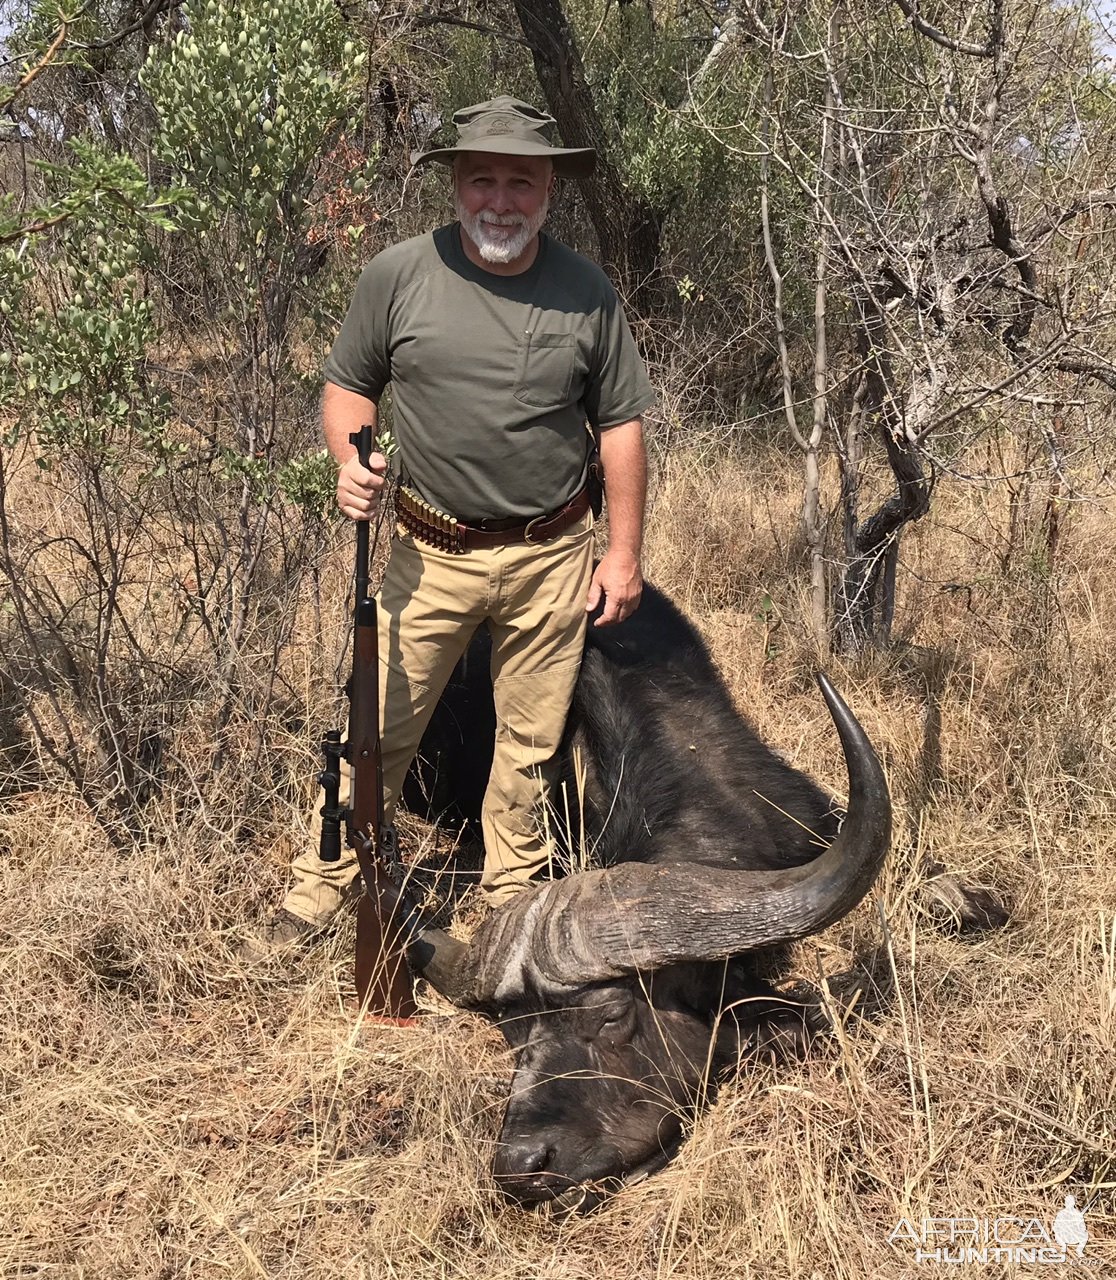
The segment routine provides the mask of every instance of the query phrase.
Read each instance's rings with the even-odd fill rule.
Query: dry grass
[[[1113,691],[1108,650],[1116,613],[1109,586],[1107,513],[1084,507],[1070,522],[1053,578],[1020,556],[1003,571],[1002,497],[976,489],[940,495],[935,517],[906,541],[901,652],[834,672],[885,756],[897,802],[897,844],[874,901],[797,953],[797,974],[815,981],[864,960],[892,991],[872,1021],[849,1020],[835,1041],[798,1066],[746,1069],[727,1087],[672,1166],[588,1219],[559,1224],[500,1208],[486,1176],[508,1062],[501,1041],[478,1021],[436,1006],[415,1030],[355,1024],[349,998],[348,935],[273,973],[246,973],[234,958],[237,938],[277,900],[305,796],[290,781],[310,743],[295,729],[264,802],[236,758],[216,778],[197,775],[193,801],[168,802],[146,845],[124,855],[62,791],[24,790],[0,812],[3,1014],[0,1018],[0,1276],[133,1277],[659,1277],[901,1277],[934,1272],[886,1241],[900,1216],[1052,1217],[1070,1190],[1087,1210],[1093,1276],[1116,1275],[1116,862],[1113,832]],[[676,460],[659,475],[648,571],[700,621],[740,703],[787,755],[840,793],[844,785],[834,738],[812,684],[793,540],[797,479],[776,468]],[[1014,907],[1009,928],[966,942],[941,935],[919,906],[919,868],[927,857],[1003,891]],[[282,656],[288,688],[302,688],[312,716],[322,701],[320,671],[304,628]],[[1015,1275],[1010,1265],[953,1267],[963,1275]],[[247,839],[238,815],[268,810]]]

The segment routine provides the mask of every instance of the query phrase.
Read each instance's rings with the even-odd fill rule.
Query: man
[[[486,855],[481,885],[495,904],[522,890],[549,859],[537,818],[553,780],[555,758],[577,678],[587,614],[599,611],[595,626],[618,623],[637,608],[642,586],[640,560],[646,475],[641,417],[653,395],[614,291],[601,269],[541,232],[557,177],[585,177],[596,159],[592,150],[552,147],[545,134],[553,119],[519,100],[503,97],[456,112],[458,143],[416,157],[452,166],[457,223],[387,249],[367,264],[325,369],[322,415],[325,441],[339,465],[337,503],[353,521],[376,517],[388,463],[379,452],[363,468],[348,438],[365,422],[380,426],[380,399],[389,383],[401,471],[398,529],[378,600],[385,807],[388,821],[424,729],[456,663],[479,625],[490,627],[497,728],[494,761],[481,815]],[[294,884],[263,938],[245,949],[273,953],[310,935],[333,917],[358,869],[350,850],[339,863],[321,863],[316,848],[294,860]],[[587,421],[597,438],[608,485],[611,543],[594,571],[587,480],[591,442]]]

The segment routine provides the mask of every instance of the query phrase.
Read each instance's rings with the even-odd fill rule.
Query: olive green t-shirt
[[[591,439],[585,424],[602,431],[641,415],[653,399],[650,385],[613,287],[598,266],[542,233],[536,259],[526,272],[506,277],[483,270],[465,256],[457,223],[382,251],[364,268],[342,327],[324,369],[328,381],[376,401],[391,382],[395,432],[404,479],[431,504],[466,521],[539,515],[561,508],[583,485]]]

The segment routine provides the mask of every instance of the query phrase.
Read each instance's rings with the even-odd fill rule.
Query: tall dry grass
[[[832,663],[834,674],[884,755],[897,804],[896,845],[876,894],[848,919],[796,951],[796,975],[816,983],[863,963],[886,993],[871,1019],[847,1018],[834,1039],[797,1066],[744,1066],[669,1168],[590,1218],[559,1223],[500,1207],[487,1176],[509,1064],[507,1049],[483,1023],[434,1003],[415,1030],[355,1023],[350,999],[348,931],[290,965],[250,973],[234,958],[238,938],[279,899],[289,852],[303,836],[316,718],[329,713],[321,656],[309,638],[310,598],[296,600],[302,621],[281,657],[285,690],[302,692],[306,721],[272,734],[281,762],[253,776],[248,748],[153,807],[144,839],[129,855],[62,788],[10,787],[1,816],[0,1277],[483,1277],[888,1278],[934,1272],[886,1239],[901,1216],[1052,1217],[1070,1191],[1087,1212],[1092,1276],[1116,1275],[1116,839],[1112,836],[1114,695],[1108,641],[1116,626],[1106,510],[1086,504],[1068,513],[1057,565],[1048,573],[1021,537],[1005,558],[1003,492],[973,488],[938,492],[934,516],[906,538],[895,651],[853,664]],[[664,462],[656,480],[647,572],[682,602],[703,629],[740,705],[788,757],[841,794],[839,750],[812,682],[795,524],[797,477],[777,462],[718,460],[694,449]],[[928,860],[995,887],[1013,904],[1008,928],[964,941],[937,929],[919,889]],[[326,626],[339,626],[347,548],[342,541],[326,556]],[[980,1277],[1017,1274],[1010,1264],[951,1268]],[[433,835],[412,824],[407,833],[437,860]]]

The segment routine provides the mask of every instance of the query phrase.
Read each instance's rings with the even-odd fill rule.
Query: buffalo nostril
[[[499,1163],[503,1171],[512,1176],[522,1176],[537,1173],[546,1168],[553,1154],[545,1142],[530,1139],[507,1143],[500,1155]]]

